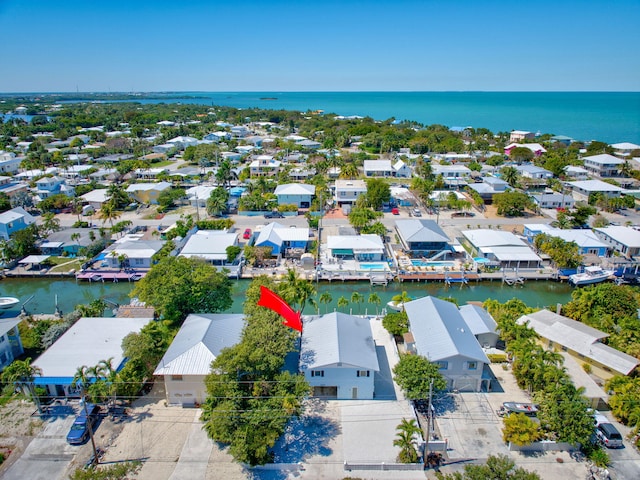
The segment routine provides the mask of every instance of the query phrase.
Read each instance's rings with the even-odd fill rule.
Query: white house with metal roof
[[[161,240],[142,240],[140,234],[127,235],[103,250],[104,257],[103,261],[107,262],[109,268],[121,268],[146,269],[151,268],[153,261],[153,256],[161,249],[165,242]]]
[[[577,200],[588,200],[591,193],[601,193],[609,197],[619,197],[625,190],[622,188],[608,183],[601,180],[585,180],[581,181],[567,182],[566,185],[570,186],[572,190],[574,198]]]
[[[254,245],[257,247],[272,247],[272,256],[284,255],[288,253],[287,250],[292,249],[301,250],[303,254],[307,248],[309,240],[309,227],[288,227],[276,222],[273,222],[261,229]]]
[[[536,236],[540,234],[544,234],[562,239],[566,242],[574,242],[579,248],[579,254],[584,255],[589,254],[604,257],[609,247],[602,241],[598,237],[592,230],[582,229],[562,229],[550,226],[549,224],[525,224],[523,233],[527,238],[529,242],[533,243]]]
[[[624,162],[624,160],[609,154],[600,154],[598,155],[588,156],[583,158],[584,168],[592,174],[602,177],[618,176],[620,167]]]
[[[367,186],[364,180],[346,180],[340,179],[335,181],[334,201],[335,201],[337,205],[352,204],[356,202],[357,198],[361,195],[366,194],[367,190]]]
[[[609,145],[614,149],[614,155],[625,157],[630,155],[634,150],[640,150],[640,145],[635,144],[628,142],[623,142],[614,144]]]
[[[227,248],[231,246],[238,246],[239,242],[239,236],[237,232],[230,232],[226,230],[198,230],[188,236],[185,243],[180,252],[179,256],[190,258],[197,257],[205,260],[220,269],[225,268],[232,269],[233,265],[228,265],[227,258]]]
[[[384,253],[384,245],[379,235],[371,234],[363,234],[361,235],[331,235],[327,236],[327,248],[333,258],[352,259],[359,261],[382,261]]]
[[[489,387],[490,377],[484,374],[485,365],[490,363],[480,344],[455,304],[429,296],[406,303],[405,308],[409,321],[409,328],[415,343],[407,345],[407,349],[425,357],[430,361],[439,365],[440,373],[444,376],[449,390],[472,391],[480,391]]]
[[[453,250],[449,244],[450,239],[434,220],[409,219],[395,221],[396,226],[396,230],[401,243],[405,249],[410,251],[415,256],[420,256],[430,258],[436,255],[444,256]]]
[[[478,305],[469,304],[459,307],[460,313],[481,346],[486,347],[495,347],[499,337],[497,330],[497,324],[489,312]]]
[[[553,173],[550,171],[538,166],[529,164],[525,164],[523,165],[517,165],[514,167],[519,173],[522,177],[539,180],[542,179],[548,179],[553,177]]]
[[[592,373],[605,380],[617,375],[630,375],[639,364],[639,360],[602,343],[602,340],[609,336],[605,333],[580,322],[547,310],[540,311],[524,315],[517,320],[518,325],[527,325],[539,335],[544,346],[551,350],[558,350],[568,353],[581,363],[589,363],[592,368]]]
[[[77,391],[71,386],[74,377],[79,367],[84,366],[94,366],[104,360],[112,359],[112,365],[118,372],[124,365],[126,360],[122,349],[122,341],[129,333],[137,333],[154,318],[97,317],[87,318],[82,317],[72,326],[52,345],[34,361],[33,365],[41,369],[42,375],[34,379],[35,385],[46,387],[50,396],[58,396],[77,395]]]
[[[299,368],[312,388],[314,396],[342,399],[373,399],[375,395],[374,384],[375,373],[380,371],[376,349],[369,318],[348,315],[338,311],[321,316],[305,317],[304,326],[302,335]]]
[[[586,180],[590,177],[589,171],[579,166],[569,165],[562,168],[567,176],[572,178],[576,180]]]
[[[245,323],[243,314],[190,314],[186,319],[153,374],[162,376],[164,380],[167,402],[174,405],[193,405],[203,403],[207,395],[205,383],[205,378],[211,371],[211,364],[224,348],[232,347],[240,342],[243,327]]]
[[[624,226],[607,226],[609,227],[595,228],[594,231],[596,236],[613,249],[628,258],[635,257],[640,255],[640,231],[635,228]]]
[[[498,230],[482,229],[466,230],[461,232],[464,238],[472,249],[475,256],[484,258],[501,266],[507,268],[536,268],[540,267],[542,260],[525,242],[512,233]]]
[[[277,197],[278,201],[278,205],[290,204],[294,204],[299,208],[309,208],[311,204],[312,199],[315,194],[315,186],[306,184],[296,183],[290,184],[277,185],[274,193]]]

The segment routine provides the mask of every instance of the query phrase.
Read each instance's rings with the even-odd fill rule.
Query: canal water
[[[466,286],[454,285],[447,287],[444,283],[392,282],[387,287],[373,286],[366,282],[338,282],[317,284],[318,297],[325,292],[329,292],[333,301],[326,304],[319,304],[320,312],[337,310],[359,314],[375,312],[376,306],[366,302],[371,293],[377,293],[381,300],[380,309],[395,296],[406,290],[411,298],[418,298],[429,295],[440,297],[449,296],[456,298],[461,305],[469,301],[483,301],[490,298],[503,302],[516,297],[532,307],[555,307],[557,303],[567,303],[571,298],[572,287],[565,283],[545,281],[529,281],[520,286],[507,286],[499,281],[472,283]],[[0,283],[0,296],[9,296],[19,298],[23,303],[33,296],[25,308],[30,314],[54,313],[57,294],[59,309],[66,314],[79,304],[87,304],[98,298],[118,304],[129,304],[129,294],[135,284],[127,282],[114,283],[110,282],[77,282],[73,279],[58,279],[30,278],[17,279],[5,278]],[[247,287],[251,280],[239,280],[234,283],[232,313],[241,313]],[[357,292],[364,297],[364,303],[351,303],[352,292]],[[349,306],[338,309],[337,303],[341,296],[349,301]],[[307,306],[304,313],[309,314],[315,313],[313,307]],[[5,318],[19,311],[3,313]]]

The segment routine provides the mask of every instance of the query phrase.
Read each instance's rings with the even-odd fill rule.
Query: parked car
[[[467,217],[473,217],[475,214],[472,212],[453,212],[451,216],[452,218]]]
[[[251,237],[252,232],[251,229],[247,228],[244,232],[243,235],[243,239],[250,239]]]
[[[416,208],[412,210],[412,215],[415,217],[421,217],[422,215],[421,211],[418,209]]]
[[[610,423],[600,423],[596,428],[596,436],[603,445],[608,448],[617,448],[623,446],[623,441],[622,436],[615,426]]]
[[[391,213],[394,215],[399,215],[400,213],[398,208],[396,207],[391,209]]]
[[[100,408],[98,405],[88,403],[86,406],[82,406],[79,414],[74,421],[67,436],[67,442],[72,445],[79,445],[84,443],[87,439],[89,435],[89,428],[93,431],[93,427],[96,422]]]
[[[281,213],[277,211],[273,211],[264,215],[264,218],[284,218],[284,215]]]

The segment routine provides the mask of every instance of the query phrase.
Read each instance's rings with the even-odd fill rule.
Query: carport
[[[313,395],[316,397],[329,400],[330,399],[337,399],[338,393],[338,386],[314,386],[313,389]]]

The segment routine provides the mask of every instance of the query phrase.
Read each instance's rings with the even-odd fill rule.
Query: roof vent
[[[461,333],[464,333],[465,332],[464,328],[461,328],[459,329]]]

